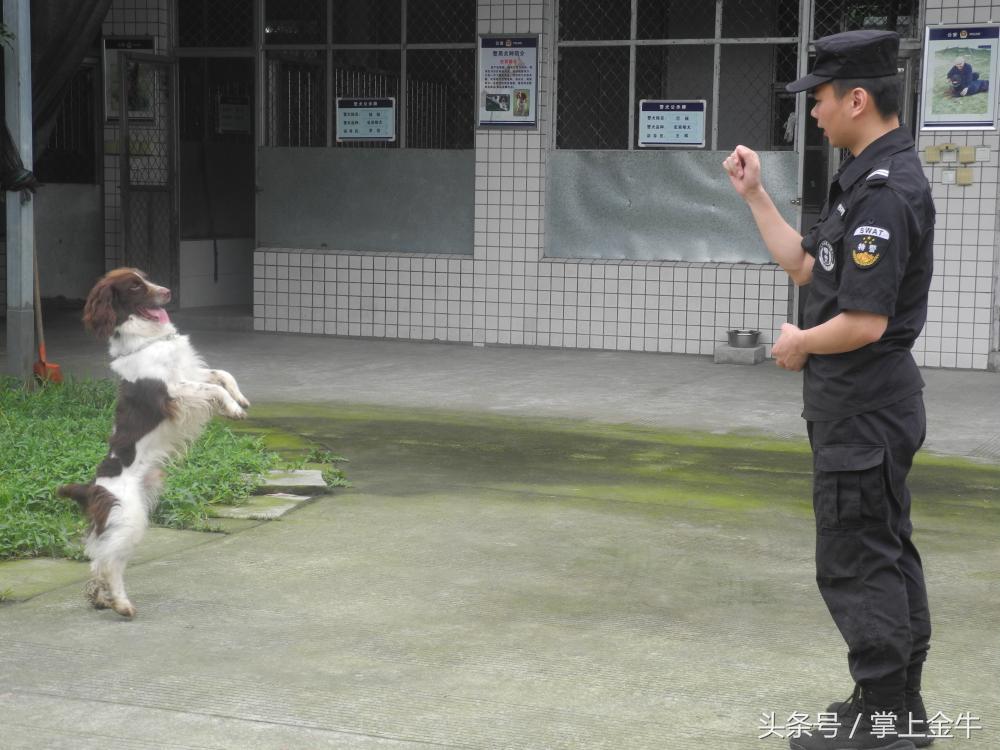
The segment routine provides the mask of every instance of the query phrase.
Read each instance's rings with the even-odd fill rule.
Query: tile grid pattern
[[[470,258],[368,253],[325,254],[267,249],[255,252],[255,328],[265,330],[483,343],[711,354],[729,327],[760,328],[765,342],[773,341],[789,310],[789,288],[784,274],[776,266],[625,261],[543,260],[546,150],[551,132],[549,41],[553,30],[547,2],[480,1],[478,11],[480,33],[540,33],[540,125],[537,131],[479,131],[476,138],[474,256]]]
[[[931,183],[938,214],[935,230],[935,272],[930,295],[927,325],[914,350],[918,364],[935,367],[986,369],[991,351],[998,349],[998,291],[996,286],[1000,273],[996,248],[997,236],[998,159],[1000,155],[1000,135],[986,131],[938,131],[918,134],[917,149],[921,151],[928,145],[951,143],[990,149],[990,160],[973,165],[976,183],[966,187],[942,184],[942,171],[955,168],[955,164],[925,165],[925,172]],[[957,0],[926,0],[926,24],[983,23],[1000,19],[1000,2]]]

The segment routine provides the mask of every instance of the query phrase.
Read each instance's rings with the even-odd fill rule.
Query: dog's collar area
[[[114,357],[112,361],[117,361],[121,359],[129,357],[136,354],[153,345],[158,343],[178,338],[179,334],[175,332],[150,340],[126,353],[120,354]]]

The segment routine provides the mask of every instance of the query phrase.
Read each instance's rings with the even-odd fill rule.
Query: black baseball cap
[[[877,30],[854,30],[826,36],[815,41],[816,56],[813,71],[805,76],[786,85],[786,90],[793,93],[809,90],[834,79],[850,79],[883,77],[898,74],[898,62],[899,36],[896,32]]]

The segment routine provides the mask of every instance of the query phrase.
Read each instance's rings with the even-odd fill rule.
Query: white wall
[[[261,330],[469,342],[710,354],[730,326],[762,329],[762,340],[770,345],[787,316],[790,291],[784,274],[776,266],[606,261],[558,261],[544,259],[546,148],[551,132],[550,82],[551,3],[540,0],[479,0],[480,33],[541,33],[540,128],[530,132],[479,131],[476,137],[476,203],[474,256],[464,259],[400,253],[300,252],[294,249],[264,248],[254,253],[254,327]],[[940,167],[927,167],[938,209],[935,271],[927,328],[913,351],[919,365],[985,369],[997,345],[997,195],[1000,135],[947,132],[918,136],[918,149],[939,141],[990,147],[991,161],[976,167],[977,184],[966,188],[941,185]],[[977,22],[1000,16],[1000,4],[967,0],[929,0],[928,23]]]
[[[180,308],[230,305],[251,305],[251,276],[253,245],[252,238],[227,238],[214,241],[210,239],[192,240],[182,240],[180,244]],[[218,281],[215,277],[215,256],[218,252]]]
[[[939,142],[990,148],[990,161],[973,165],[976,183],[966,187],[942,184],[943,165],[925,165],[925,173],[931,182],[938,216],[935,232],[935,271],[930,295],[928,321],[924,332],[913,352],[919,365],[985,369],[998,346],[996,322],[1000,317],[998,310],[997,209],[999,175],[1000,135],[986,131],[936,131],[917,135],[917,150]],[[926,24],[979,23],[1000,18],[1000,2],[964,0],[927,0]]]
[[[650,261],[569,261],[544,259],[546,146],[551,132],[549,45],[553,31],[549,3],[507,0],[479,1],[479,33],[541,33],[540,70],[540,125],[538,131],[480,131],[476,137],[476,208],[473,258],[459,258],[417,254],[303,252],[273,248],[261,249],[255,254],[254,283],[255,328],[263,330],[468,342],[710,354],[731,326],[761,329],[768,345],[786,318],[789,289],[783,273],[773,265],[700,264]]]

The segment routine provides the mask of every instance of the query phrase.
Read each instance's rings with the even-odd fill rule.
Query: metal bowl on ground
[[[756,346],[761,332],[757,330],[737,329],[727,330],[729,346],[737,348],[751,348]]]

